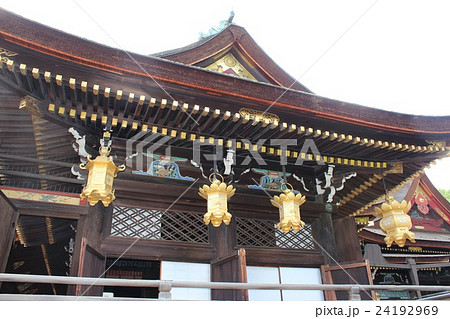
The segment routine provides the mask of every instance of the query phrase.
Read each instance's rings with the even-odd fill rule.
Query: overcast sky
[[[363,105],[397,112],[424,115],[450,115],[449,101],[450,49],[450,2],[433,0],[423,1],[404,0],[306,1],[146,1],[139,0],[115,1],[70,0],[64,1],[42,0],[38,1],[0,0],[0,7],[36,21],[91,40],[137,53],[148,54],[184,46],[198,40],[199,32],[206,32],[222,20],[227,20],[232,9],[235,13],[234,23],[244,27],[271,58],[300,82],[318,95]],[[444,159],[426,172],[437,187],[450,189],[450,159]]]

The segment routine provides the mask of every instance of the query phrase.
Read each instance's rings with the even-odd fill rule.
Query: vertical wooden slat
[[[87,243],[87,239],[83,236],[81,243],[80,252],[80,256],[78,262],[78,272],[77,277],[100,277],[104,271],[105,267],[106,259],[104,255],[92,247]],[[76,285],[75,292],[75,296],[97,296],[102,295],[103,290],[103,286],[88,286]]]
[[[239,249],[238,251],[234,251],[227,255],[216,259],[211,262],[211,281],[216,282],[228,282],[247,283],[246,254],[245,249]],[[211,299],[216,300],[225,300],[244,301],[248,300],[248,290],[221,290],[213,289],[211,292]]]
[[[71,276],[90,277],[97,277],[101,276],[105,269],[106,258],[99,252],[102,240],[110,234],[112,214],[112,206],[105,208],[100,202],[94,206],[89,205],[87,215],[81,217],[78,222],[75,243],[75,249],[72,262],[72,267],[70,271]],[[68,294],[72,294],[79,295],[83,293],[83,287],[73,286],[69,286]],[[85,295],[101,295],[103,288],[92,287],[87,291]]]
[[[3,193],[0,190],[0,272],[5,272],[7,263],[11,248],[15,235],[15,229],[17,222],[18,218],[18,214],[16,209]],[[0,286],[1,288],[1,281]]]

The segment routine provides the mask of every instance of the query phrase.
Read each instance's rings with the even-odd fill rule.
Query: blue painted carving
[[[155,154],[151,156],[155,159],[151,163],[151,165],[147,172],[139,171],[133,171],[133,174],[145,175],[176,179],[183,180],[194,181],[195,179],[191,177],[185,177],[180,174],[179,165],[174,161],[183,161],[188,160],[183,158],[170,157],[166,157]]]
[[[285,189],[284,180],[282,176],[282,172],[272,171],[261,169],[252,169],[253,172],[264,175],[260,178],[260,182],[259,185],[248,185],[249,188],[254,189],[273,191],[281,192]],[[287,173],[286,176],[290,176],[290,173]]]

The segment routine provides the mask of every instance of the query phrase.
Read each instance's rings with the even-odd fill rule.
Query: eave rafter
[[[174,101],[149,97],[131,92],[125,95],[122,89],[101,88],[98,84],[90,85],[85,81],[80,81],[72,77],[66,78],[58,74],[54,75],[49,71],[42,72],[37,68],[30,68],[23,64],[16,64],[13,60],[1,64],[0,74],[5,80],[43,101],[46,105],[41,106],[41,111],[56,120],[63,121],[70,125],[76,125],[91,130],[100,130],[111,116],[115,135],[122,137],[129,138],[142,131],[156,132],[169,136],[175,140],[198,141],[211,144],[222,143],[229,147],[232,139],[244,135],[251,143],[235,143],[236,148],[249,149],[265,154],[314,161],[322,161],[326,163],[367,168],[386,169],[392,162],[430,155],[435,158],[444,156],[448,151],[446,147],[437,144],[427,145],[404,144],[391,141],[384,141],[309,127],[298,123],[287,123],[256,116],[243,115],[237,113]],[[267,144],[257,146],[256,142],[260,139],[296,139],[300,146],[289,148],[285,151]],[[313,139],[322,155],[314,157],[299,151],[301,146],[306,139]]]
[[[402,187],[411,180],[416,178],[421,174],[423,174],[425,168],[429,168],[430,166],[435,164],[435,160],[417,169],[413,169],[411,173],[406,176],[401,178],[401,181],[394,181],[390,183],[394,187],[388,187],[384,190],[384,185],[380,186],[384,191],[374,191],[370,192],[372,200],[368,200],[368,198],[361,199],[363,193],[367,197],[368,190],[381,183],[383,179],[387,179],[389,175],[389,171],[386,171],[381,174],[375,174],[370,178],[359,186],[353,189],[345,195],[339,203],[340,211],[346,215],[357,216],[371,207],[383,201],[386,194],[385,192],[393,193]],[[356,205],[357,209],[350,207],[350,203],[354,204],[359,202],[362,203],[366,202],[368,204],[362,205]],[[374,195],[380,193],[383,195]]]
[[[128,139],[142,132],[141,138],[156,133],[170,138],[168,143],[176,146],[190,147],[194,141],[209,146],[217,145],[236,149],[241,155],[253,151],[259,152],[263,157],[272,160],[278,160],[282,156],[288,158],[288,165],[292,165],[298,159],[308,162],[322,161],[327,164],[335,165],[349,171],[361,171],[361,183],[350,183],[344,188],[339,210],[346,214],[357,214],[380,200],[380,189],[372,189],[392,168],[397,163],[429,162],[448,155],[449,149],[445,144],[433,143],[424,140],[422,145],[399,143],[395,141],[385,141],[328,130],[311,127],[303,123],[290,123],[282,122],[273,117],[266,117],[261,114],[249,114],[205,106],[127,92],[119,88],[90,84],[86,81],[29,67],[23,64],[17,64],[11,59],[0,66],[0,78],[26,95],[30,95],[39,101],[37,109],[32,109],[48,120],[67,127],[74,126],[98,135],[110,119],[115,136],[124,139]],[[297,141],[297,145],[291,146],[284,150],[269,144],[269,139],[291,139]],[[301,147],[307,139],[312,139],[319,150],[321,155],[313,155],[302,151]],[[412,172],[398,177],[396,181],[402,185],[424,168],[419,167]],[[263,138],[265,143],[256,143]]]

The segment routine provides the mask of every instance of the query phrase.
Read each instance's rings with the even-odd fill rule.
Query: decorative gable
[[[431,219],[435,219],[436,226],[440,227],[443,221],[450,225],[450,219],[447,212],[443,208],[439,201],[426,186],[422,183],[420,183],[417,188],[412,199],[413,208],[411,211],[411,217],[416,218],[420,218],[423,220]],[[428,213],[432,211],[436,213],[436,215]],[[417,226],[423,226],[422,224]],[[434,216],[434,218],[429,216]],[[414,225],[414,219],[413,222]]]
[[[257,82],[257,80],[238,60],[232,53],[226,53],[223,57],[209,65],[204,68],[206,69],[214,71],[221,73],[232,75],[238,77],[252,80]]]

